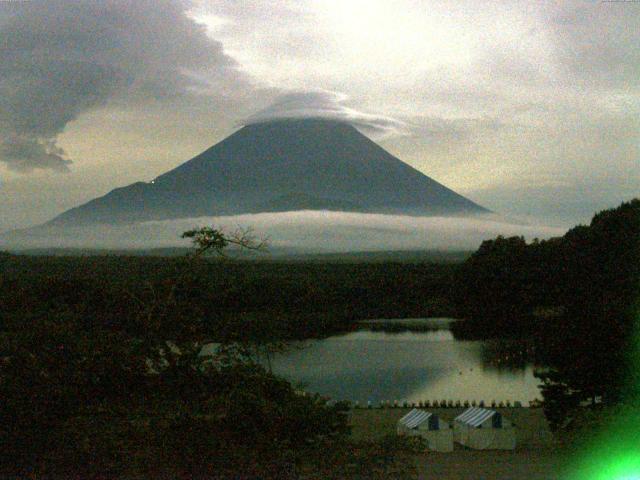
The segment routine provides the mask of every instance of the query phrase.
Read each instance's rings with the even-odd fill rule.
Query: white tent
[[[488,449],[511,450],[515,449],[516,443],[516,433],[515,428],[511,422],[503,417],[500,413],[494,410],[473,407],[468,409],[460,415],[454,419],[454,438],[455,442],[473,449],[483,450]]]
[[[425,440],[428,449],[440,452],[448,452],[453,451],[453,431],[448,423],[442,420],[436,415],[426,411],[417,409],[412,409],[409,413],[404,416],[398,421],[397,430],[398,435],[415,436],[419,436]]]

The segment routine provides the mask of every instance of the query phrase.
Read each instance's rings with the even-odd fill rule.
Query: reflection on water
[[[426,331],[442,329],[448,330],[452,323],[456,322],[455,319],[440,317],[435,318],[419,318],[397,319],[383,319],[367,320],[359,322],[360,326],[364,327],[372,331],[401,332],[402,331]]]
[[[274,373],[280,374],[301,385],[308,391],[327,395],[334,399],[376,403],[382,400],[415,402],[441,400],[511,401],[520,401],[524,405],[540,396],[537,379],[533,375],[533,366],[527,363],[501,368],[492,365],[491,348],[481,341],[456,341],[448,330],[392,333],[362,330],[321,340],[307,342],[305,347],[275,356],[273,363]]]
[[[406,330],[398,333],[388,332],[383,332],[368,330],[362,330],[347,334],[348,335],[330,337],[332,339],[339,339],[342,341],[349,341],[394,342],[409,342],[416,341],[421,342],[454,341],[454,335],[448,330],[430,330],[418,333]]]
[[[536,351],[533,341],[529,340],[519,340],[507,339],[505,340],[489,340],[482,343],[482,361],[484,365],[498,369],[522,370],[532,363],[536,364]]]

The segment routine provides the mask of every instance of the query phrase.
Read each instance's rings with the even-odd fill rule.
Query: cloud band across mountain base
[[[416,217],[345,212],[313,211],[267,213],[235,216],[186,218],[177,220],[156,221],[125,225],[94,225],[85,227],[51,226],[3,235],[0,239],[0,246],[4,248],[113,248],[120,249],[189,246],[188,242],[180,241],[180,234],[197,226],[212,225],[231,231],[241,228],[250,228],[257,237],[266,238],[273,252],[285,250],[316,252],[378,251],[385,250],[475,250],[483,240],[500,235],[508,236],[521,235],[529,240],[563,235],[564,230],[535,225],[518,225],[488,217],[465,218],[443,217]]]

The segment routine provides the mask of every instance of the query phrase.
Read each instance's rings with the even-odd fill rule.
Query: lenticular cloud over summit
[[[248,125],[278,120],[291,119],[318,118],[349,123],[365,133],[377,139],[390,136],[405,135],[409,126],[405,123],[388,116],[366,113],[347,107],[344,103],[349,99],[346,95],[336,92],[324,90],[315,90],[313,91],[294,91],[282,95],[269,107],[246,118],[241,124]]]

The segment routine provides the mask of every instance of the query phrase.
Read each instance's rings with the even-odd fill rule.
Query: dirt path
[[[521,449],[514,452],[484,451],[458,450],[451,453],[428,453],[416,457],[420,479],[429,480],[433,479],[450,480],[544,480],[560,479],[558,460],[551,449]]]

